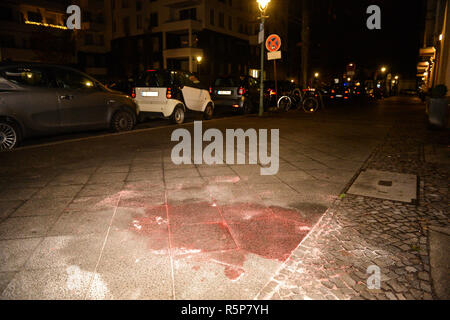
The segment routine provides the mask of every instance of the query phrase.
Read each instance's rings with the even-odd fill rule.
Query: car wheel
[[[204,118],[205,120],[209,120],[212,119],[214,110],[212,105],[210,102],[206,107],[204,113]]]
[[[0,151],[4,151],[13,149],[13,148],[17,147],[20,141],[20,131],[16,125],[10,122],[2,121],[0,121]]]
[[[111,129],[115,132],[120,132],[129,131],[133,129],[135,124],[134,118],[131,112],[124,110],[120,110],[114,114],[111,120]]]
[[[185,116],[184,108],[180,106],[176,106],[172,114],[172,121],[176,124],[181,124],[184,122]]]

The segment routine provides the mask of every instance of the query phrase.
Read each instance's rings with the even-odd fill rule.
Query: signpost
[[[273,60],[274,64],[274,74],[275,86],[276,100],[278,100],[278,93],[277,80],[276,61],[277,59],[281,59],[281,51],[278,50],[281,48],[281,37],[275,34],[271,34],[267,39],[266,42],[266,47],[269,52],[268,53],[268,60]]]
[[[264,40],[264,27],[262,23],[260,25],[260,30],[258,36],[258,44],[262,44]]]

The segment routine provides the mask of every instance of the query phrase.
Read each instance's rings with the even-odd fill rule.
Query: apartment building
[[[108,14],[111,10],[111,0],[73,0],[70,2],[79,6],[81,10],[81,30],[73,31],[76,35],[77,64],[80,69],[91,75],[100,79],[108,78],[109,68],[108,69],[111,47],[111,36],[109,26],[111,22],[111,16]]]
[[[66,20],[66,6],[63,1],[3,0],[0,3],[0,61],[24,61],[53,63],[76,64],[76,52],[74,33],[65,27]]]
[[[427,89],[439,84],[445,84],[450,90],[450,4],[448,0],[428,0],[425,5],[425,19],[424,23],[422,47],[419,52],[419,62],[417,66],[417,75],[419,82],[423,83]],[[446,94],[450,95],[450,91]]]
[[[152,0],[148,1],[112,0],[111,21],[112,59],[122,61],[122,65],[118,66],[114,73],[118,75],[127,75],[136,73],[148,68],[172,68],[198,72],[202,75],[237,73],[248,73],[249,48],[249,29],[250,0]]]

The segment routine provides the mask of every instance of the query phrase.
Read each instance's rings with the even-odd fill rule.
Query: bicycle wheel
[[[313,113],[317,111],[320,105],[318,100],[314,97],[307,97],[303,102],[303,108],[304,112],[309,113]]]
[[[291,108],[292,104],[292,103],[291,99],[287,96],[283,96],[278,100],[277,105],[278,110],[287,111]]]

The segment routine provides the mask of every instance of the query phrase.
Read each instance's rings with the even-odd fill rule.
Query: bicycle
[[[297,108],[300,103],[304,112],[308,113],[312,113],[316,112],[319,108],[321,104],[322,98],[321,100],[321,95],[319,91],[315,92],[315,91],[308,90],[302,95],[299,90],[293,92],[289,95],[285,95],[279,98],[277,102],[277,108],[280,110],[287,111],[291,109],[294,104]]]

